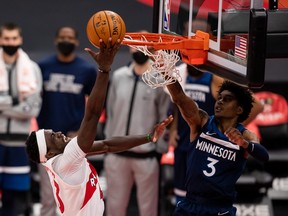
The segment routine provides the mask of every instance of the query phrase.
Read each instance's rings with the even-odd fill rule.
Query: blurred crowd
[[[1,206],[0,215],[36,215],[34,204],[40,204],[40,209],[37,214],[44,216],[54,216],[59,214],[45,168],[29,161],[26,153],[25,142],[30,132],[42,128],[47,128],[64,133],[67,137],[76,137],[84,114],[87,96],[89,95],[97,76],[97,67],[78,56],[77,48],[80,43],[77,30],[72,27],[64,26],[55,30],[55,37],[50,39],[55,43],[55,54],[43,57],[39,62],[34,62],[22,48],[23,42],[21,27],[14,23],[6,23],[1,26],[0,31],[0,174]],[[139,215],[143,216],[172,215],[176,203],[186,196],[185,186],[186,158],[188,147],[184,144],[189,142],[189,129],[167,91],[161,88],[152,89],[142,81],[141,76],[151,65],[151,58],[130,47],[131,58],[112,73],[108,94],[97,131],[95,140],[117,136],[136,135],[151,130],[153,126],[173,113],[174,121],[156,144],[151,142],[120,153],[110,153],[103,156],[88,157],[99,174],[106,203],[105,211],[106,215]],[[248,159],[247,167],[243,176],[236,186],[239,191],[238,203],[250,203],[246,194],[250,194],[249,199],[256,198],[284,196],[288,201],[287,190],[287,171],[282,164],[287,163],[288,119],[287,100],[279,94],[259,91],[254,94],[255,102],[250,118],[244,123],[250,130],[255,132],[270,153],[270,161],[264,164]],[[186,94],[198,103],[199,107],[205,109],[211,116],[214,112],[214,105],[220,85],[223,79],[208,72],[201,72],[192,66],[183,63],[178,66],[183,81],[182,86]]]

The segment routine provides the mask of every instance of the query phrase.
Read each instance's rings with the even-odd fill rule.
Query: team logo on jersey
[[[228,211],[221,213],[222,212],[218,212],[218,216],[220,216],[225,215],[229,213],[229,211]]]
[[[217,134],[213,132],[209,132],[209,131],[205,133],[210,136]]]
[[[91,171],[89,175],[89,179],[86,184],[86,190],[84,199],[83,204],[81,208],[82,209],[88,202],[90,200],[97,189],[98,181],[97,173],[94,167],[89,163],[90,169]],[[103,199],[103,194],[101,190],[99,191],[100,195],[100,199]],[[100,190],[100,187],[99,188]]]
[[[235,151],[220,147],[220,146],[215,145],[212,143],[204,141],[199,141],[199,138],[197,141],[196,149],[200,150],[201,151],[206,152],[215,156],[232,161],[236,161],[236,153]]]

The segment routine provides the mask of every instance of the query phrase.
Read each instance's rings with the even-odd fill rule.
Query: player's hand
[[[230,141],[244,148],[247,148],[247,142],[244,138],[240,131],[237,129],[232,127],[230,128],[229,128],[223,133],[228,137],[229,141]]]
[[[109,46],[108,46],[104,43],[102,39],[100,39],[100,51],[98,52],[97,53],[88,48],[85,48],[85,51],[89,53],[91,57],[95,60],[98,65],[99,69],[103,71],[108,72],[111,70],[111,66],[113,62],[115,56],[120,47],[121,43],[119,38],[113,46],[112,42],[112,38],[110,36],[109,41]]]
[[[164,133],[165,129],[173,120],[173,116],[171,114],[169,117],[164,120],[160,123],[155,126],[154,129],[153,133],[153,137],[152,141],[154,142],[158,142],[157,141],[162,134]]]

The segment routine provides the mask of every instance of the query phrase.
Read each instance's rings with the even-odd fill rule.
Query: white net
[[[156,88],[165,86],[173,83],[177,81],[181,81],[181,77],[179,71],[176,67],[176,63],[180,60],[179,50],[163,50],[151,51],[151,47],[144,45],[135,45],[127,44],[127,45],[136,49],[142,52],[150,57],[153,62],[150,69],[143,73],[142,78],[145,83],[152,88]],[[140,41],[148,42],[146,38],[143,35]],[[131,38],[127,37],[123,40],[131,40],[136,41]],[[162,38],[159,36],[159,42],[162,43]]]

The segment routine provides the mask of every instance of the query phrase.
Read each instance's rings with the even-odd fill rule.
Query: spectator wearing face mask
[[[60,131],[67,136],[72,137],[76,136],[84,115],[85,103],[85,97],[89,95],[96,78],[96,69],[95,67],[79,57],[76,52],[76,48],[79,44],[77,30],[71,27],[64,26],[58,29],[55,36],[55,44],[57,48],[57,53],[39,62],[39,65],[42,71],[43,81],[43,96],[42,94],[43,104],[37,120],[39,128],[48,128],[54,131]],[[41,211],[41,216],[53,216],[57,215],[55,202],[53,198],[53,194],[47,173],[42,166],[38,166],[41,180],[40,183],[40,198],[42,206]]]
[[[21,47],[23,43],[22,32],[21,27],[14,23],[5,23],[0,28],[0,119],[0,186],[2,206],[0,208],[0,215],[5,216],[28,215],[30,205],[29,201],[30,179],[30,166],[25,147],[25,141],[30,132],[31,123],[31,119],[37,116],[40,110],[41,104],[41,97],[40,93],[42,88],[42,81],[40,69],[36,63],[31,60],[27,54]]]

